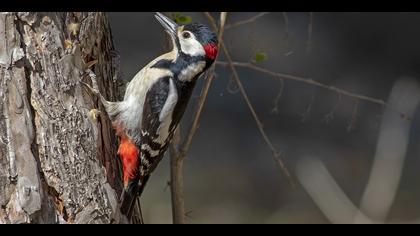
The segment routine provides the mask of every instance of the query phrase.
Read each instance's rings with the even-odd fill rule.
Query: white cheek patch
[[[181,51],[186,54],[192,56],[205,56],[205,51],[202,45],[193,37],[191,38],[185,39],[181,38],[180,41]]]

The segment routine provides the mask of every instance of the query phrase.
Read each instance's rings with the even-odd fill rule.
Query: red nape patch
[[[209,43],[209,44],[204,45],[204,49],[206,53],[206,56],[210,59],[214,60],[216,58],[218,51],[218,49],[217,45],[213,43]]]
[[[126,137],[121,137],[118,152],[122,162],[123,168],[124,186],[126,186],[129,180],[135,178],[137,174],[138,170],[138,163],[139,151],[135,144],[130,140]]]

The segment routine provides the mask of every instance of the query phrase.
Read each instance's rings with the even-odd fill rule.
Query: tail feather
[[[124,184],[125,186],[120,198],[120,210],[122,214],[126,215],[128,219],[132,219],[133,210],[135,207],[136,200],[143,190],[144,184],[139,187],[139,177],[138,168],[139,150],[133,141],[129,139],[125,133],[124,127],[118,122],[118,118],[124,106],[125,102],[115,102],[107,101],[99,91],[95,76],[91,76],[93,88],[88,84],[82,81],[79,81],[88,88],[93,93],[99,97],[112,123],[118,137],[120,137],[120,143],[118,153],[121,159],[123,167]],[[142,183],[148,180],[148,175],[146,178],[142,178]],[[141,209],[139,209],[140,218],[142,222]]]
[[[147,175],[142,178],[141,182],[140,184],[138,179],[136,180],[129,180],[127,186],[125,187],[121,196],[121,204],[120,208],[121,212],[125,215],[130,219],[132,218],[133,210],[135,208],[136,198],[141,196],[142,193],[144,189],[145,185],[148,180],[150,176],[151,175]]]
[[[121,204],[120,209],[122,214],[126,215],[129,219],[131,218],[136,199],[138,195],[138,191],[139,189],[138,184],[139,180],[135,180],[129,180],[128,184],[127,185],[124,189],[121,196]]]
[[[123,174],[124,188],[123,192],[121,196],[121,212],[126,215],[130,220],[135,200],[138,195],[139,187],[139,174],[138,170],[139,152],[138,148],[130,139],[125,136],[120,136],[120,143],[118,151],[118,155],[120,156],[122,163]]]

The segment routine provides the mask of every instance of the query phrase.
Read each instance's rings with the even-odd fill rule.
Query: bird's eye
[[[190,38],[190,33],[189,32],[185,32],[182,34],[183,38]]]

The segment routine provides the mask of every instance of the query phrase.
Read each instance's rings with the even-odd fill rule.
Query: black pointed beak
[[[177,24],[173,21],[164,15],[158,12],[155,15],[155,16],[158,21],[164,28],[172,37],[176,38],[177,34],[177,32],[178,24]]]

